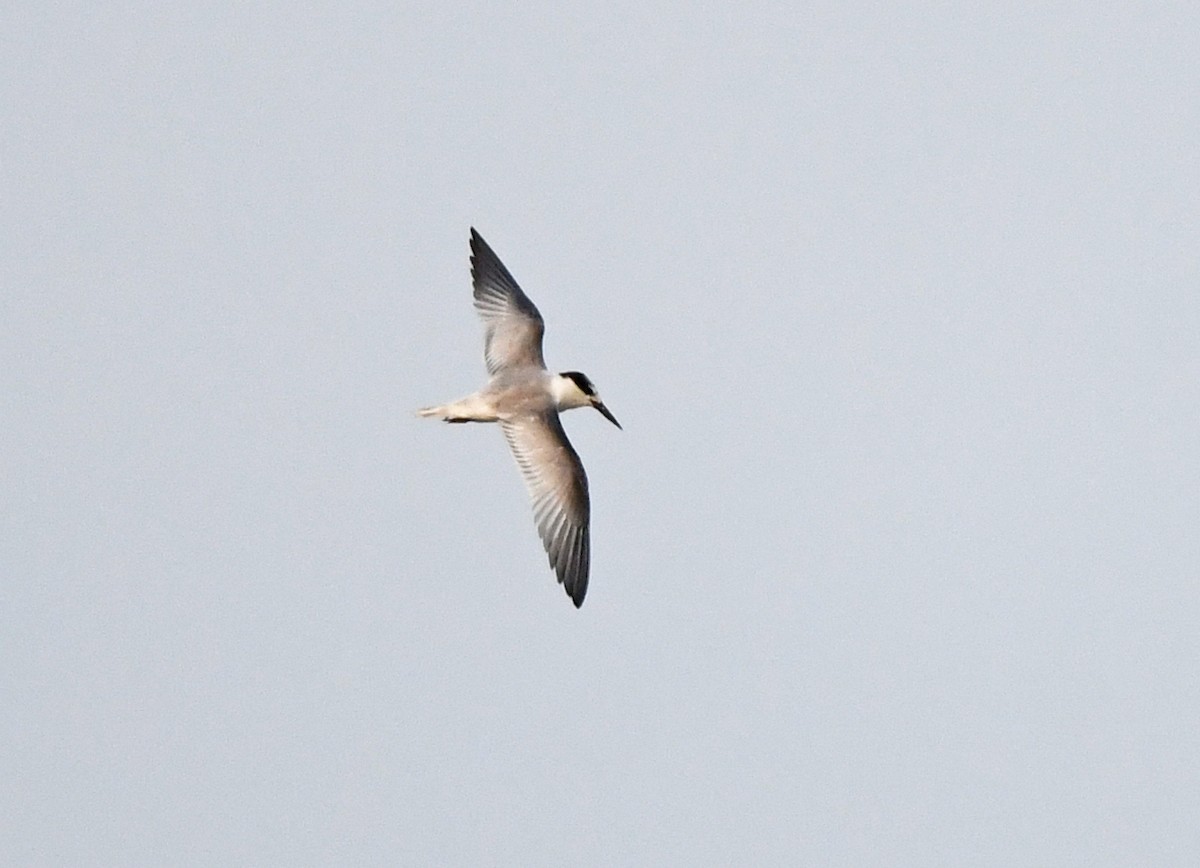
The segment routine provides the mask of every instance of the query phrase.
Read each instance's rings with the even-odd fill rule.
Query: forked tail
[[[490,401],[479,393],[475,393],[462,399],[445,404],[422,408],[417,411],[418,416],[440,418],[448,422],[495,422],[498,418],[493,405]]]
[[[471,421],[454,414],[448,406],[432,406],[418,409],[417,415],[423,417],[435,417],[451,423],[459,423]]]
[[[461,409],[455,404],[420,408],[416,411],[418,416],[439,418],[447,423],[463,423],[471,421],[484,421],[463,414]]]

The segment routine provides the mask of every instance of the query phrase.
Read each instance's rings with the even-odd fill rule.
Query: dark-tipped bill
[[[603,403],[602,401],[594,400],[591,405],[601,413],[601,414],[619,429],[623,430],[621,425],[613,415]]]

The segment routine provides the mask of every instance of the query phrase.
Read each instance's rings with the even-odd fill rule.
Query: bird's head
[[[585,374],[575,371],[571,371],[558,374],[555,391],[559,409],[567,409],[590,406],[596,409],[613,424],[620,429],[621,425],[604,404],[591,380]]]

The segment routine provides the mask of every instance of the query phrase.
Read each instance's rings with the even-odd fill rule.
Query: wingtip
[[[489,245],[475,229],[471,226],[469,243],[473,277],[478,276],[477,272],[481,265],[481,262],[489,258],[495,258],[495,254],[491,252]]]
[[[588,588],[588,583],[586,575],[581,580],[577,577],[572,576],[568,574],[560,574],[558,578],[560,585],[574,605],[578,609],[582,607]]]

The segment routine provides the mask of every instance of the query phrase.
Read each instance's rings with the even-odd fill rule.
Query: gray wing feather
[[[509,366],[528,366],[545,367],[542,350],[544,322],[537,308],[523,292],[510,273],[482,237],[472,227],[470,242],[475,307],[485,324],[485,359],[490,375]]]
[[[532,501],[535,521],[550,563],[558,579],[576,606],[580,607],[587,591],[590,561],[590,538],[589,531],[590,505],[586,475],[578,455],[570,444],[556,412],[550,411],[544,414],[523,416],[501,421],[502,429],[523,476]]]

